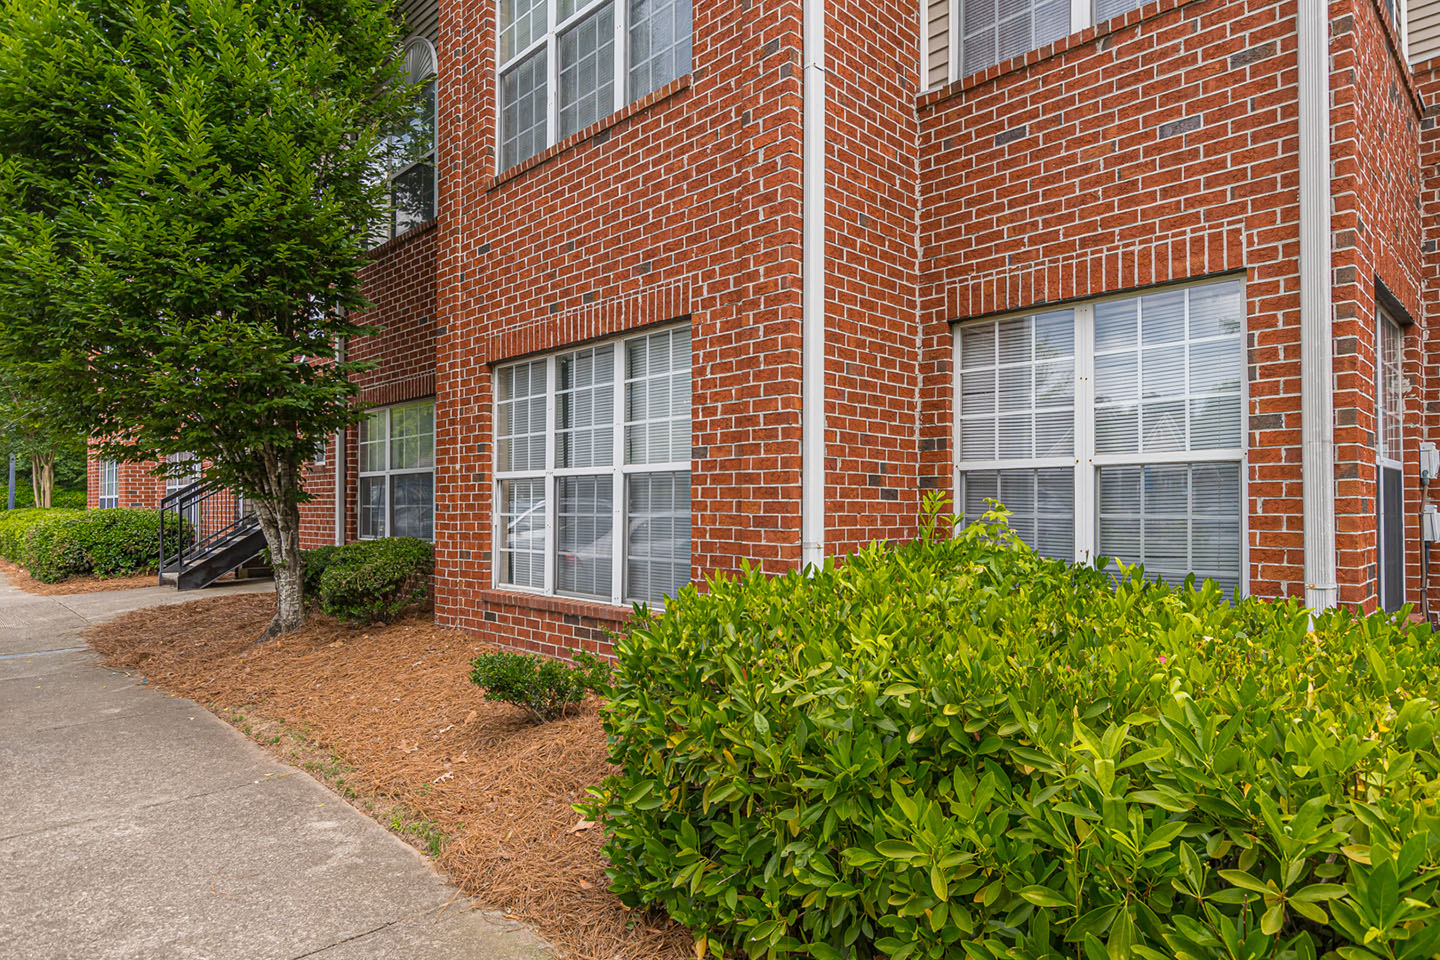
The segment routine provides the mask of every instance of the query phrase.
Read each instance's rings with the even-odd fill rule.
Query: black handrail
[[[258,519],[243,512],[243,499],[218,482],[203,477],[196,481],[166,494],[162,499],[159,514],[159,559],[158,580],[163,584],[166,573],[181,573],[188,569],[187,556],[193,563],[206,556],[216,546],[233,538],[251,533],[258,527]],[[167,552],[166,515],[173,511],[175,528],[180,531],[175,552]],[[187,521],[192,525],[189,536],[183,532]]]

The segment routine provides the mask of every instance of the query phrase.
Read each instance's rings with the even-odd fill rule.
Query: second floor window
[[[380,225],[375,237],[375,243],[397,236],[436,217],[436,53],[427,39],[415,38],[406,45],[403,56],[406,80],[420,88],[412,112],[405,122],[385,138],[383,146],[390,200],[388,221]]]
[[[500,88],[499,168],[506,170],[691,70],[691,0],[499,0],[500,30],[499,38]]]

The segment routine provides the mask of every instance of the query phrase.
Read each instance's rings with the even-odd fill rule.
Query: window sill
[[[372,260],[380,259],[390,254],[417,238],[436,229],[439,217],[435,217],[406,230],[406,231],[371,248],[365,252],[366,258]]]
[[[544,164],[555,157],[605,132],[690,87],[692,80],[692,74],[687,73],[589,126],[561,140],[531,157],[495,175],[491,180],[487,189],[492,190]]]
[[[590,618],[609,622],[618,625],[628,620],[632,612],[630,607],[613,605],[608,603],[582,600],[565,597],[541,595],[517,590],[485,589],[478,592],[483,603],[515,607],[522,607],[552,613]]]

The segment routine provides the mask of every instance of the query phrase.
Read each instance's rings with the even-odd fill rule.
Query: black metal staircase
[[[227,488],[213,481],[203,479],[167,494],[162,501],[160,514],[159,582],[173,582],[179,590],[197,589],[208,585],[220,577],[247,564],[261,554],[266,545],[258,520],[245,510],[243,500]],[[186,531],[177,538],[174,533],[177,528]],[[171,536],[167,543],[167,526]]]

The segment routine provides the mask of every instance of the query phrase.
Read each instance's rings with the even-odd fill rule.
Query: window
[[[973,520],[986,511],[989,498],[1008,507],[1014,532],[1044,555],[1068,559],[1102,555],[1145,565],[1147,573],[1178,583],[1191,571],[1234,592],[1243,584],[1241,539],[1244,445],[1244,286],[1240,280],[1225,280],[1084,304],[1070,308],[961,324],[956,331],[957,456],[959,497],[963,515]]]
[[[375,410],[360,424],[358,448],[359,467],[357,507],[357,533],[363,539],[393,536],[433,540],[434,402],[429,400]]]
[[[100,461],[98,472],[99,485],[98,496],[98,507],[102,509],[113,509],[119,507],[118,463],[113,460]]]
[[[690,580],[690,335],[688,326],[634,336],[502,367],[496,371],[495,579],[498,586],[607,601],[660,603]]]
[[[511,168],[552,144],[590,125],[691,70],[691,9],[690,0],[500,0],[499,62],[500,170]]]
[[[403,55],[406,81],[419,87],[418,97],[411,115],[405,123],[386,137],[382,144],[389,195],[389,219],[376,232],[375,242],[380,243],[435,218],[437,205],[435,165],[436,135],[436,53],[427,39],[415,38],[406,45]]]
[[[1383,309],[1377,316],[1377,420],[1376,443],[1377,499],[1377,545],[1379,557],[1379,604],[1386,610],[1398,610],[1405,602],[1403,453],[1404,423],[1403,330]]]
[[[311,467],[324,467],[327,463],[328,439],[320,439],[315,442],[312,454],[311,461]]]
[[[1041,47],[1075,32],[1142,6],[1145,0],[923,0],[922,10],[926,26],[924,44],[924,72],[929,86],[940,86]]]

